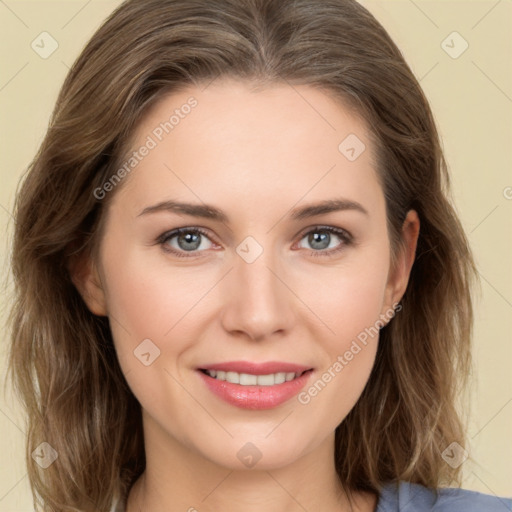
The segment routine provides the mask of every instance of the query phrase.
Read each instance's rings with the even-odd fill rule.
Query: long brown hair
[[[408,209],[417,210],[421,224],[417,253],[400,313],[381,331],[375,366],[359,401],[336,430],[335,461],[340,480],[347,489],[377,491],[387,481],[406,480],[433,488],[460,480],[459,471],[442,461],[441,453],[452,440],[464,446],[464,427],[455,405],[470,368],[470,340],[472,321],[471,285],[476,273],[468,243],[449,196],[449,178],[432,112],[419,84],[388,34],[368,11],[352,0],[130,0],[122,3],[93,36],[72,67],[61,89],[45,139],[29,168],[16,199],[12,267],[16,293],[11,315],[12,341],[9,364],[11,377],[28,413],[27,465],[35,503],[46,511],[108,510],[113,500],[122,498],[145,467],[140,406],[126,383],[115,354],[108,319],[91,314],[72,282],[68,268],[71,256],[96,252],[101,221],[115,190],[99,200],[94,193],[115,173],[142,114],[165,94],[190,85],[206,84],[218,77],[232,77],[264,86],[276,83],[302,84],[320,88],[349,105],[368,123],[376,150],[378,171],[386,200],[388,226],[393,255],[399,249],[401,226]],[[45,470],[33,462],[31,452],[44,441],[57,451],[58,459]]]

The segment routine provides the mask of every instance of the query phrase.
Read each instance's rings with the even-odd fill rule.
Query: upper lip
[[[205,370],[230,371],[255,375],[265,375],[282,372],[287,373],[302,373],[308,370],[312,369],[312,367],[293,363],[274,361],[259,363],[244,361],[230,361],[202,366],[198,369]]]

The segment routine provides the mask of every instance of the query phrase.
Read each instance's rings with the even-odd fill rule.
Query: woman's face
[[[357,401],[369,377],[377,349],[377,329],[393,317],[392,309],[405,290],[417,233],[417,222],[404,231],[410,253],[392,273],[384,197],[376,173],[366,124],[324,93],[307,86],[276,85],[255,93],[243,82],[220,80],[203,89],[192,87],[164,98],[149,111],[138,129],[124,172],[97,194],[112,194],[96,268],[92,265],[86,286],[89,306],[95,313],[108,315],[121,368],[143,409],[146,445],[171,446],[229,468],[257,467],[267,469],[287,465],[331,440],[334,431]],[[219,373],[215,379],[201,371],[214,365]]]

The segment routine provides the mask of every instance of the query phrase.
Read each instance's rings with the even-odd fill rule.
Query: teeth
[[[238,383],[241,385],[257,385],[258,383],[258,376],[254,375],[246,374],[243,373],[238,375],[236,374],[239,381]],[[233,373],[235,372],[231,372],[229,373]]]
[[[210,376],[214,378],[232,383],[243,385],[249,385],[272,386],[276,384],[281,384],[292,380],[301,375],[301,373],[287,372],[289,373],[281,372],[265,375],[255,375],[243,373],[239,373],[230,371],[227,372],[219,370],[206,370],[206,373]]]
[[[295,373],[291,372],[293,373],[286,373],[285,379],[287,380],[285,381],[290,381],[294,379],[295,377]]]

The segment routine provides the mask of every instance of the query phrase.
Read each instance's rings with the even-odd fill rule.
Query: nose
[[[244,335],[250,339],[257,341],[288,332],[297,321],[296,306],[297,300],[286,281],[286,273],[272,255],[270,250],[266,250],[253,262],[249,263],[237,255],[234,261],[234,267],[225,280],[223,292],[225,300],[221,318],[224,329],[232,334],[240,336]]]

